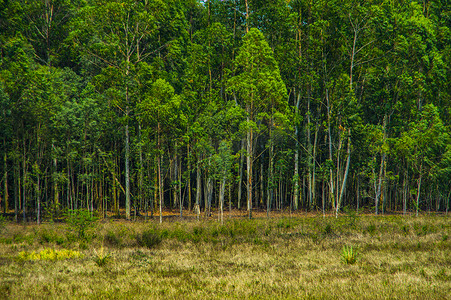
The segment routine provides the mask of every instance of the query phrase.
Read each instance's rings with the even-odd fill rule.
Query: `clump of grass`
[[[39,252],[31,251],[33,252],[28,252],[24,251],[20,252],[17,256],[18,261],[39,260],[63,260],[67,259],[80,258],[81,256],[80,252],[76,251],[63,249],[64,250],[57,250],[49,248],[47,248]]]
[[[101,267],[105,266],[108,262],[111,256],[111,254],[105,251],[104,252],[104,247],[102,246],[99,251],[100,252],[95,251],[94,262],[95,262],[97,266]]]
[[[343,248],[341,254],[341,261],[345,264],[355,264],[357,261],[357,251],[351,246],[343,246]]]
[[[136,240],[139,246],[141,246],[149,248],[149,249],[157,246],[162,242],[162,238],[160,234],[156,231],[152,230],[147,230],[136,236]]]

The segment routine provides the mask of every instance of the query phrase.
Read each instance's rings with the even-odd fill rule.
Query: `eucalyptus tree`
[[[234,62],[236,70],[236,75],[229,79],[228,84],[229,91],[236,94],[240,105],[246,112],[246,121],[244,125],[246,129],[246,145],[247,191],[247,199],[250,219],[252,216],[253,182],[253,166],[255,151],[254,145],[256,138],[261,131],[261,123],[264,117],[274,109],[283,108],[286,104],[285,102],[287,93],[285,85],[281,78],[279,68],[272,51],[261,32],[257,28],[253,28],[243,37],[243,44],[240,48]]]
[[[134,70],[139,62],[144,60],[158,48],[149,43],[150,38],[155,34],[158,28],[157,16],[167,9],[167,5],[161,1],[146,1],[124,0],[111,1],[99,0],[90,3],[82,7],[73,23],[74,30],[70,33],[73,40],[92,64],[100,68],[114,68],[121,81],[121,87],[122,101],[116,103],[125,116],[124,134],[125,142],[125,163],[126,207],[126,218],[130,219],[130,136],[129,127],[133,94],[132,87]]]
[[[444,126],[437,109],[434,105],[429,104],[424,106],[419,118],[410,124],[408,130],[402,134],[401,138],[397,140],[396,148],[405,156],[412,171],[415,174],[417,183],[416,192],[416,199],[414,204],[417,217],[420,208],[421,188],[422,188],[423,178],[427,178],[432,175],[431,172],[440,165],[444,155],[446,155],[450,139],[449,133]]]
[[[180,96],[175,94],[174,89],[168,82],[163,79],[158,79],[154,82],[153,82],[149,91],[139,106],[139,110],[142,115],[143,122],[154,129],[157,149],[156,155],[158,179],[158,191],[160,215],[160,224],[162,221],[162,209],[164,202],[164,191],[162,163],[164,150],[163,145],[165,137],[169,137],[169,132],[176,129],[177,121],[180,111],[180,104],[181,100]]]

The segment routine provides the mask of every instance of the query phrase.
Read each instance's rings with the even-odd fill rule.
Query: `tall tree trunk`
[[[161,172],[162,156],[161,149],[160,130],[160,123],[158,123],[157,126],[157,132],[158,138],[157,136],[158,142],[158,147],[157,147],[159,152],[158,155],[158,163],[157,161],[158,167],[158,182],[159,200],[159,217],[160,225],[162,222],[162,215],[163,195],[163,188]]]
[[[333,158],[332,146],[331,125],[331,108],[330,104],[329,97],[328,89],[326,89],[327,114],[327,127],[328,136],[329,159],[332,164]],[[330,187],[329,192],[329,197],[331,204],[332,202],[333,209],[335,209],[335,199],[333,171],[331,165],[329,168],[330,177],[329,182]]]
[[[224,175],[220,183],[220,191],[219,195],[220,213],[221,225],[225,224],[224,223],[223,213],[224,209],[224,197],[226,181],[226,175]]]
[[[350,134],[351,136],[350,128],[348,131],[348,136],[347,155],[347,159],[345,172],[341,187],[340,194],[337,202],[336,209],[336,218],[338,217],[338,213],[343,197],[349,172],[350,160],[351,155],[350,154],[351,139]]]
[[[4,183],[4,205],[3,210],[4,214],[6,214],[8,210],[9,201],[8,184],[8,177],[7,158],[6,141],[5,137],[4,140]]]
[[[248,0],[245,0],[245,5],[246,13],[245,17],[246,27],[246,35],[249,31],[249,11]]]
[[[247,199],[248,205],[249,219],[253,218],[252,217],[252,186],[253,182],[252,177],[253,167],[252,169],[253,163],[253,131],[251,126],[247,131],[247,157],[246,155],[247,163]],[[248,125],[249,123],[249,116],[248,118]]]
[[[312,149],[311,136],[311,132],[310,128],[311,126],[311,122],[310,113],[311,115],[310,106],[310,94],[308,91],[307,100],[307,122],[306,126],[307,136],[307,149],[308,153],[307,164],[308,175],[307,173],[308,183],[308,206],[309,210],[312,210],[313,201],[312,188]]]
[[[375,199],[375,214],[378,215],[379,203],[382,192],[381,194],[382,183],[384,182],[383,176],[384,175],[385,157],[386,155],[384,150],[382,148],[381,153],[381,161],[378,179],[378,184]],[[387,116],[385,114],[383,122],[383,128],[384,132],[383,137],[383,142],[385,145],[386,133]]]
[[[244,157],[245,141],[243,138],[241,141],[240,166],[239,167],[239,175],[238,190],[238,194],[237,205],[238,209],[241,209],[242,188],[243,175],[244,161]]]
[[[139,175],[138,173],[139,179],[138,183],[139,185],[139,211],[141,211],[143,207],[143,194],[144,174],[144,168],[143,155],[142,144],[141,125],[139,122],[138,127],[139,148]],[[147,214],[147,209],[146,212]]]
[[[126,199],[125,203],[126,209],[126,219],[130,221],[130,208],[131,204],[130,197],[130,147],[129,142],[130,144],[129,129],[129,116],[130,112],[129,105],[129,97],[128,82],[125,87],[126,103],[126,107],[125,111],[126,115],[125,138],[125,170],[126,192]],[[127,57],[126,81],[128,81],[129,69],[129,57]]]
[[[298,129],[297,119],[299,115],[299,110],[300,100],[301,98],[300,91],[298,91],[295,110],[295,117],[296,121],[295,128],[295,153],[294,164],[295,162],[294,171],[293,181],[294,183],[294,206],[296,210],[298,209],[299,205],[299,148],[298,133],[299,127]]]
[[[173,201],[173,205],[174,209],[179,203],[178,198],[178,192],[177,187],[178,189],[178,184],[176,183],[178,175],[178,166],[177,147],[177,141],[175,141],[174,153],[173,164],[172,179],[171,177],[172,183]]]
[[[419,177],[418,182],[417,190],[416,205],[416,217],[418,217],[419,208],[420,198],[421,189],[422,177],[423,162],[421,162],[420,167]]]
[[[201,172],[199,158],[198,159],[197,163],[196,185],[196,194],[195,211],[197,215],[197,220],[199,220],[200,214],[201,188],[202,190],[201,183]]]
[[[180,203],[180,217],[182,217],[183,211],[183,204],[184,200],[182,196],[182,161],[183,160],[179,159],[178,177],[178,196]]]
[[[187,151],[188,163],[188,176],[187,180],[188,198],[188,211],[191,212],[192,208],[192,203],[191,184],[191,160],[190,145],[188,141],[187,146]]]
[[[404,172],[403,187],[403,213],[404,217],[406,215],[407,207],[407,201],[408,183],[408,171],[406,170],[405,174]]]
[[[272,137],[272,122],[271,120],[270,130],[269,151],[269,155],[268,172],[267,193],[267,218],[270,218],[270,214],[274,196],[274,178],[273,153],[274,149]]]
[[[316,122],[315,129],[314,142],[313,146],[312,161],[312,181],[311,186],[312,190],[311,192],[312,198],[312,202],[316,202],[316,153],[317,147],[318,135],[319,127],[317,123]],[[316,203],[313,203],[313,205],[312,209],[314,208],[314,204]]]

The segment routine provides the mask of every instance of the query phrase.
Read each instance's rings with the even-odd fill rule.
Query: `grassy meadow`
[[[223,226],[215,219],[174,219],[159,225],[156,220],[128,222],[113,219],[91,223],[47,223],[39,225],[23,225],[2,221],[0,225],[0,299],[74,298],[119,299],[133,298],[152,299],[311,299],[449,299],[451,292],[451,241],[449,237],[451,225],[449,217],[444,215],[400,216],[396,215],[382,216],[359,215],[349,213],[338,217],[315,215],[298,215],[248,220],[244,218],[226,218]]]

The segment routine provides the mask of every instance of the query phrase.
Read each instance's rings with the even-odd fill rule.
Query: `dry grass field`
[[[357,215],[350,213],[336,219],[330,216],[306,215],[276,216],[269,220],[259,215],[252,220],[237,217],[228,219],[221,226],[216,218],[196,220],[171,218],[159,225],[156,220],[128,222],[122,220],[96,221],[93,225],[85,224],[82,232],[73,224],[60,223],[35,225],[20,225],[3,222],[0,231],[0,299],[78,298],[113,299],[229,299],[451,299],[451,246],[449,217],[444,215],[414,217]]]

